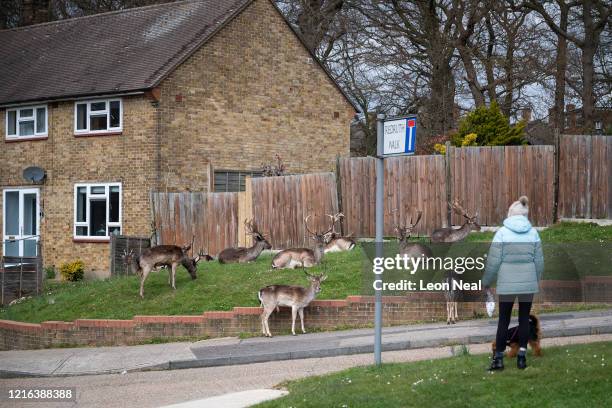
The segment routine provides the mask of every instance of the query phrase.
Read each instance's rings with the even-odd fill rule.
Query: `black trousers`
[[[525,294],[523,295],[499,295],[499,316],[496,340],[496,352],[502,352],[506,349],[507,334],[514,302],[516,297],[518,296],[519,306],[519,328],[518,332],[519,336],[519,347],[527,347],[529,336],[529,316],[533,299],[533,294]]]

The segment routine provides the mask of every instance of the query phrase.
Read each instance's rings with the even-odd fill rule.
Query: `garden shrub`
[[[60,266],[60,273],[63,279],[67,281],[78,281],[83,279],[84,275],[84,263],[80,260],[76,260],[71,262],[65,263]]]
[[[471,146],[490,146],[517,145],[526,144],[524,137],[524,130],[526,123],[522,120],[515,125],[511,126],[508,119],[500,110],[497,102],[493,101],[489,107],[485,106],[480,107],[471,112],[460,122],[458,132],[452,138],[453,145],[458,147]]]

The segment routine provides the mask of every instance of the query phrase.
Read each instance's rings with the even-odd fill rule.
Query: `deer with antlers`
[[[258,293],[258,297],[260,301],[263,311],[261,316],[262,330],[264,336],[272,337],[269,327],[269,318],[273,311],[280,306],[292,307],[292,333],[295,337],[295,322],[297,313],[300,316],[302,332],[305,333],[303,313],[305,309],[321,290],[321,283],[326,280],[327,276],[323,274],[317,275],[312,275],[305,272],[310,283],[309,287],[281,285],[271,285],[261,289]]]
[[[194,258],[190,257],[188,252],[191,248],[191,244],[181,247],[174,245],[161,245],[144,249],[139,256],[134,256],[133,251],[124,253],[124,262],[133,269],[131,270],[140,276],[140,297],[144,299],[144,283],[151,271],[161,266],[169,266],[168,284],[174,289],[176,289],[175,281],[176,271],[179,264],[184,266],[194,281],[197,277],[197,264],[205,255],[200,251],[199,255]]]
[[[324,249],[324,253],[333,252],[349,251],[353,249],[356,244],[354,240],[348,236],[343,236],[335,230],[335,224],[342,221],[340,220],[345,217],[343,213],[337,213],[333,215],[327,214],[326,215],[331,218],[332,226],[332,230],[327,241]]]
[[[253,237],[254,243],[251,247],[245,247],[227,248],[220,252],[218,256],[219,262],[223,264],[228,263],[246,263],[251,262],[257,259],[263,250],[268,250],[272,248],[271,244],[270,244],[259,230],[256,223],[252,220],[245,220],[245,227],[247,235],[251,235]]]
[[[468,212],[464,210],[457,198],[455,198],[454,202],[449,204],[454,211],[465,218],[465,221],[461,227],[457,229],[450,227],[442,228],[434,230],[431,235],[431,242],[436,243],[451,243],[461,241],[472,231],[481,231],[481,226],[477,223],[478,213],[474,214],[474,216],[470,216]]]
[[[482,227],[476,222],[478,215],[477,213],[472,216],[463,208],[459,200],[455,197],[453,203],[449,203],[454,212],[464,217],[466,222],[458,229],[450,227],[437,229],[432,232],[431,239],[432,243],[452,243],[462,241],[472,231],[480,231]],[[458,303],[457,299],[459,294],[455,289],[455,282],[458,281],[458,274],[452,270],[448,270],[444,282],[446,287],[445,294],[447,313],[447,324],[455,324],[458,319]]]
[[[278,269],[302,267],[306,268],[314,266],[319,264],[323,257],[328,234],[332,231],[333,225],[323,232],[316,231],[312,232],[308,226],[308,221],[312,215],[308,215],[304,220],[306,230],[315,241],[315,245],[314,249],[304,248],[296,248],[286,249],[276,254],[272,261],[272,269]]]
[[[416,221],[413,222],[412,216],[409,223],[407,217],[404,225],[399,224],[395,226],[395,232],[396,231],[399,244],[399,255],[406,255],[409,257],[421,257],[419,256],[429,257],[433,256],[431,249],[426,245],[419,243],[409,242],[412,233],[422,218],[422,211],[418,210]]]

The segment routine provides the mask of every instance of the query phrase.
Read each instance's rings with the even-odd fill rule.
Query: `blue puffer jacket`
[[[539,292],[539,282],[542,276],[544,266],[542,246],[539,235],[525,216],[519,215],[504,219],[504,225],[495,235],[488,254],[485,272],[482,281],[484,287],[491,286],[497,277],[497,285],[496,290],[497,294],[533,294]]]

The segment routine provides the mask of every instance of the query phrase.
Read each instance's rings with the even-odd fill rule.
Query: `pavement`
[[[59,377],[139,372],[144,371],[239,365],[276,361],[295,360],[373,353],[374,338],[372,329],[351,330],[305,334],[294,336],[278,336],[271,338],[257,337],[245,339],[231,338],[221,338],[189,343],[173,343],[135,346],[6,351],[0,352],[0,378],[25,377]],[[496,329],[496,319],[465,320],[450,326],[445,323],[434,323],[389,327],[383,329],[383,351],[409,350],[453,345],[487,343],[493,339]],[[612,333],[612,310],[556,313],[540,315],[544,338],[591,335]]]

